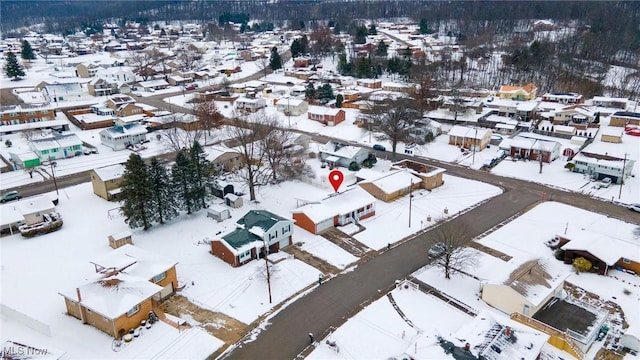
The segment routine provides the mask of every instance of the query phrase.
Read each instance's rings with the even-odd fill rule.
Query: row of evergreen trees
[[[25,76],[24,68],[19,62],[17,58],[13,52],[8,52],[6,56],[4,70],[6,76],[15,80]],[[21,55],[22,59],[29,61],[37,59],[33,49],[30,44],[27,40],[23,40],[21,46]]]
[[[155,222],[162,224],[178,216],[179,212],[183,211],[188,214],[206,207],[208,201],[213,195],[212,191],[214,183],[215,170],[212,163],[208,160],[200,144],[196,141],[190,149],[181,151],[176,156],[175,163],[169,170],[162,161],[153,157],[148,165],[138,154],[132,154],[125,164],[125,170],[121,186],[122,192],[122,203],[121,210],[126,222],[131,229],[141,227],[145,230],[149,229]]]

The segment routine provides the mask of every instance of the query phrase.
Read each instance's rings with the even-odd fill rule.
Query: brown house
[[[209,149],[207,158],[210,160],[213,165],[215,170],[219,172],[230,172],[239,169],[242,165],[242,157],[239,152],[221,148],[214,147]]]
[[[117,96],[109,99],[105,103],[107,107],[116,111],[118,111],[119,108],[124,105],[131,104],[135,104],[136,100],[129,96]]]
[[[142,107],[132,103],[129,103],[122,105],[116,109],[116,115],[119,117],[124,117],[143,114],[143,110]]]
[[[434,167],[418,162],[410,160],[402,160],[391,165],[391,170],[395,170],[406,169],[421,180],[420,188],[428,190],[431,190],[440,186],[444,183],[443,179],[443,175],[446,170],[441,168]]]
[[[118,164],[97,168],[90,171],[90,176],[93,188],[94,194],[98,195],[106,200],[111,201],[118,200],[118,197],[121,191],[120,186],[125,169],[124,165]]]
[[[0,106],[0,125],[12,125],[44,121],[55,120],[55,110],[48,104],[33,105],[25,104],[20,105]]]
[[[421,188],[421,179],[406,169],[402,170],[396,170],[385,173],[381,173],[373,171],[367,173],[373,175],[373,178],[359,182],[358,185],[376,198],[385,202],[390,202],[409,193],[413,190]],[[361,172],[358,173],[362,176]],[[377,176],[373,173],[377,173]]]
[[[308,114],[308,119],[312,120],[317,121],[326,125],[330,126],[334,126],[340,123],[345,120],[346,114],[344,110],[335,108],[330,108],[317,106],[309,107]]]
[[[295,68],[308,67],[310,64],[310,59],[305,57],[298,57],[294,59],[294,66]]]
[[[175,262],[132,245],[125,245],[114,250],[105,257],[93,262],[97,276],[87,283],[60,294],[64,297],[68,314],[107,333],[112,336],[120,338],[131,329],[138,328],[142,320],[146,320],[150,311],[160,311],[156,304],[173,294],[178,285],[175,267]]]
[[[356,223],[360,220],[375,216],[375,198],[361,188],[355,187],[318,201],[304,205],[292,211],[292,216],[297,225],[314,234],[319,234],[328,229],[338,226],[346,225],[350,223]]]
[[[569,231],[565,234],[556,236],[559,241],[559,245],[565,252],[564,262],[568,264],[573,263],[574,259],[578,257],[583,257],[592,262],[592,271],[602,275],[606,275],[610,268],[620,268],[640,274],[640,244],[630,239],[624,239],[583,230]]]

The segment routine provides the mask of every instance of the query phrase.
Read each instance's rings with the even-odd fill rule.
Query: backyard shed
[[[239,208],[243,206],[243,201],[242,197],[240,197],[232,193],[229,193],[225,195],[225,201],[226,205],[232,208]]]
[[[220,222],[231,217],[230,210],[230,209],[225,206],[220,204],[220,205],[211,205],[207,212],[207,217],[212,218]]]
[[[109,235],[108,240],[109,238],[109,246],[115,249],[127,244],[133,244],[132,241],[132,233],[129,231],[123,231],[112,235]]]

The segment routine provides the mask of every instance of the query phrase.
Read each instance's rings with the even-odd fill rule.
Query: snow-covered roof
[[[622,159],[618,160],[599,159],[595,157],[587,156],[581,152],[574,156],[572,160],[575,162],[584,162],[588,164],[597,164],[601,166],[606,166],[612,168],[610,169],[615,169],[619,170],[623,168],[624,162]],[[631,161],[627,161],[628,164]]]
[[[570,230],[565,234],[561,236],[571,240],[561,248],[565,250],[577,250],[586,251],[604,261],[607,265],[612,266],[619,260],[623,258],[629,259],[636,262],[640,262],[640,241],[633,239],[630,233],[628,238],[624,239],[590,231],[580,230]]]
[[[471,128],[459,125],[454,125],[451,129],[448,134],[449,136],[462,137],[477,139],[483,139],[487,133],[491,133],[491,129],[481,128]]]
[[[277,101],[277,105],[291,107],[297,107],[304,103],[306,103],[306,101],[302,99],[290,98],[284,98],[286,99],[281,99]]]
[[[219,204],[214,204],[209,206],[208,211],[214,213],[221,214],[219,213],[229,212],[230,210],[229,208],[223,205]]]
[[[386,173],[380,173],[380,176],[376,179],[364,181],[360,183],[372,183],[386,194],[390,194],[400,190],[408,188],[412,184],[419,184],[422,180],[418,177],[412,174],[408,169],[397,170]]]
[[[16,204],[17,209],[24,215],[36,213],[40,213],[50,211],[54,211],[55,207],[51,199],[47,196],[41,195],[43,196],[34,197],[23,200]]]
[[[331,141],[326,144],[320,146],[319,151],[323,153],[339,157],[340,158],[352,159],[358,152],[364,150],[363,148],[347,145],[337,144]]]
[[[80,293],[81,301],[79,301],[82,305],[110,319],[114,319],[126,313],[137,305],[161,291],[162,287],[148,281],[148,279],[136,277],[122,273],[118,273],[114,275],[106,277],[100,276],[76,288],[66,290],[60,294],[77,302],[78,298],[77,292]]]
[[[456,342],[455,339],[461,339],[470,344],[470,350],[474,356],[497,360],[510,360],[514,359],[531,360],[537,359],[543,347],[549,338],[549,335],[514,321],[503,315],[487,309],[484,309],[471,321],[459,329],[451,341]],[[514,335],[515,342],[511,342],[508,338],[507,331]],[[496,347],[499,348],[500,352],[495,351]]]
[[[570,273],[570,269],[554,259],[532,259],[521,264],[509,274],[504,284],[516,291],[531,303],[537,306],[546,299],[547,295],[555,291],[564,281]]]
[[[620,137],[622,136],[624,132],[624,128],[620,127],[604,126],[600,128],[600,133],[601,135],[610,136],[615,136]]]
[[[337,215],[342,215],[375,203],[376,199],[366,191],[359,187],[354,187],[341,193],[332,194],[327,198],[322,200],[318,203],[308,204],[293,210],[292,213],[303,213],[316,223],[329,219]]]
[[[148,132],[146,128],[138,124],[128,124],[123,126],[114,126],[110,128],[104,129],[99,134],[108,133],[111,137],[116,138],[134,135],[145,134]]]
[[[155,276],[168,270],[177,263],[163,256],[148,251],[131,244],[126,244],[113,250],[107,255],[91,261],[90,262],[98,267],[98,271],[102,271],[110,269],[115,270],[133,276],[149,280]]]
[[[103,167],[93,169],[97,176],[104,182],[120,178],[124,175],[125,167],[121,164],[114,164],[116,165],[111,165]]]
[[[87,124],[106,121],[111,121],[115,120],[116,117],[112,115],[99,115],[94,113],[90,113],[88,114],[83,114],[73,115],[77,118],[76,119],[86,124]]]

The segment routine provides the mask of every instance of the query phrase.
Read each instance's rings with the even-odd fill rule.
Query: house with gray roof
[[[262,258],[265,254],[265,246],[269,253],[276,252],[292,243],[293,220],[284,218],[270,212],[263,210],[251,210],[236,222],[236,229],[218,239],[211,242],[211,253],[234,267],[241,266],[254,259]]]

